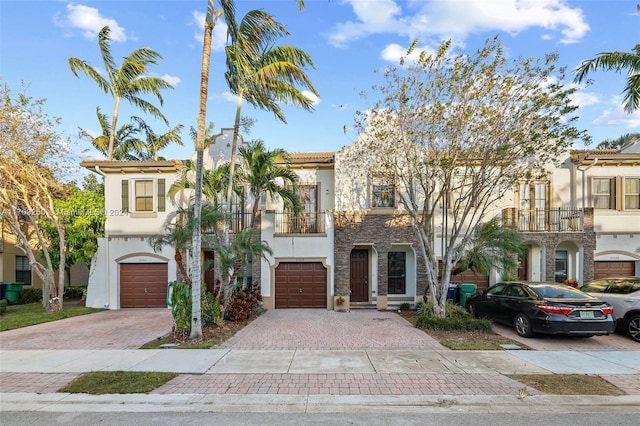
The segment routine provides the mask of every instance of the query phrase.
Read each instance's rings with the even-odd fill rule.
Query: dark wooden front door
[[[369,302],[368,254],[368,250],[362,250],[358,249],[351,252],[350,265],[350,288],[351,292],[350,297],[351,302]]]
[[[211,251],[204,251],[204,262],[209,265],[206,270],[204,274],[204,280],[206,288],[206,291],[213,294],[215,286],[215,275],[214,266],[215,252]]]

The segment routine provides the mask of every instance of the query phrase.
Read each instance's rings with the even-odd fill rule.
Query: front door
[[[215,252],[211,251],[204,251],[204,261],[207,266],[207,268],[204,274],[204,279],[206,291],[213,294],[215,287],[215,275],[214,266]]]
[[[350,261],[350,288],[351,292],[350,297],[350,302],[369,302],[368,270],[368,250],[352,250]]]

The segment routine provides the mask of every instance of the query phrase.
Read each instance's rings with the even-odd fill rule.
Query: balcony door
[[[546,230],[548,219],[548,183],[544,182],[536,183],[524,182],[520,184],[519,192],[520,196],[520,222],[522,230],[531,231],[541,231]]]

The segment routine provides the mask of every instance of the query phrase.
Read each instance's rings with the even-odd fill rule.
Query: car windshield
[[[543,298],[590,298],[590,296],[586,294],[581,291],[568,286],[553,286],[536,286],[531,288],[537,295]]]
[[[604,293],[608,285],[608,281],[604,280],[597,280],[592,282],[581,287],[580,290],[586,292],[591,292]]]

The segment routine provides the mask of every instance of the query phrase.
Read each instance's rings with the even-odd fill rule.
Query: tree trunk
[[[207,14],[205,23],[201,74],[200,95],[196,149],[196,175],[194,199],[194,225],[192,237],[192,295],[192,311],[190,339],[199,340],[203,338],[201,315],[201,305],[202,269],[201,248],[202,244],[201,215],[203,168],[204,145],[206,116],[206,107],[208,87],[212,31],[220,14],[214,14],[214,7],[213,0],[208,0]]]

